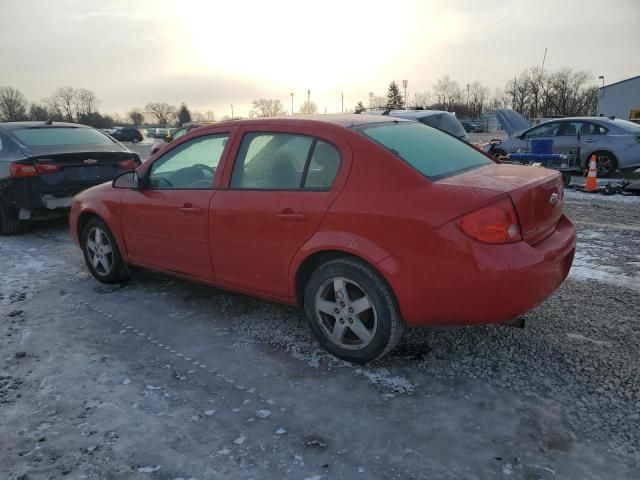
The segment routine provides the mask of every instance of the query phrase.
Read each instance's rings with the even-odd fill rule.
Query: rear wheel
[[[133,142],[131,143],[138,143],[139,141],[140,140],[136,137],[133,137],[131,141]]]
[[[20,233],[22,229],[23,222],[19,220],[18,214],[18,210],[13,208],[7,207],[0,198],[0,235],[10,235]]]
[[[129,278],[127,270],[112,234],[109,229],[103,221],[97,218],[93,218],[88,221],[83,230],[82,239],[83,252],[86,264],[91,273],[98,281],[109,284],[121,282]]]
[[[603,178],[607,177],[614,173],[617,169],[617,160],[614,155],[609,152],[603,151],[595,152],[596,160],[597,176]],[[588,169],[591,156],[588,156],[585,169]]]
[[[368,265],[356,259],[340,258],[320,266],[312,275],[305,288],[304,296],[305,312],[314,334],[323,347],[338,358],[357,363],[366,363],[381,357],[393,349],[400,339],[404,330],[404,325],[392,291],[378,273]]]

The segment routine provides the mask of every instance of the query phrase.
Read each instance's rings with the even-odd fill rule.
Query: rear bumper
[[[410,326],[444,326],[504,323],[532,309],[551,295],[560,285],[568,275],[574,256],[576,240],[576,228],[564,214],[553,233],[533,246],[524,242],[502,245],[483,244],[467,237],[454,225],[450,223],[419,239],[398,253],[380,262],[378,267],[390,284],[396,296],[405,322]]]

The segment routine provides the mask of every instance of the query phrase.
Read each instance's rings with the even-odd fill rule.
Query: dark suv
[[[135,143],[139,142],[143,140],[143,136],[141,132],[137,128],[131,127],[116,127],[111,134],[112,137],[119,141],[126,141],[130,142]]]

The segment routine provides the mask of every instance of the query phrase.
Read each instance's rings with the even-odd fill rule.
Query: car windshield
[[[464,128],[456,118],[449,114],[442,114],[438,115],[431,115],[418,118],[418,121],[426,125],[434,127],[449,133],[458,137],[463,137],[467,135]]]
[[[635,135],[640,134],[640,125],[637,124],[633,122],[627,120],[617,119],[616,119],[612,121],[615,125]]]
[[[398,124],[386,124],[365,126],[360,131],[369,138],[378,143],[405,161],[429,179],[435,181],[474,168],[493,163],[487,157],[464,142],[436,129],[416,123],[403,122]]]
[[[30,146],[61,145],[106,145],[114,143],[110,138],[101,132],[90,128],[68,127],[46,127],[44,128],[26,128],[13,130],[12,132],[22,144]]]

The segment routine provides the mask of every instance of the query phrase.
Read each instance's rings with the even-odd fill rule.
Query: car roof
[[[85,125],[73,123],[65,122],[52,122],[49,124],[43,121],[22,121],[20,122],[0,122],[0,127],[7,131],[19,129],[24,128],[36,127],[49,128],[61,127],[84,128],[94,128]]]
[[[321,127],[322,126],[334,126],[346,128],[351,128],[369,124],[396,122],[409,122],[409,120],[393,117],[376,115],[358,114],[313,114],[311,115],[264,117],[251,119],[231,120],[209,125],[204,125],[200,128],[216,128],[228,126],[275,125],[301,125]]]

